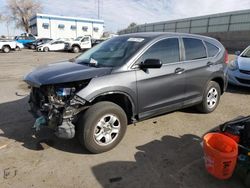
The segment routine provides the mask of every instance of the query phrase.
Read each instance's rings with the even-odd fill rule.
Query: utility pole
[[[6,21],[7,33],[8,37],[10,37],[9,28],[9,23],[10,22]]]
[[[98,0],[98,19],[100,19],[100,0]]]

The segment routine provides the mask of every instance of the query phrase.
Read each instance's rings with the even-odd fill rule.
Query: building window
[[[87,26],[83,26],[82,29],[83,31],[87,31],[88,29],[88,27]]]
[[[77,27],[75,25],[71,25],[71,30],[76,30]]]
[[[30,25],[29,28],[32,28],[30,29],[35,28],[37,27],[37,24],[32,24],[34,25]]]
[[[93,29],[96,33],[97,31],[98,33],[99,29],[98,27],[94,27]]]
[[[49,24],[47,23],[43,23],[42,26],[44,29],[48,29],[49,28]]]
[[[63,24],[59,24],[58,27],[60,29],[64,29],[65,27],[65,25]]]

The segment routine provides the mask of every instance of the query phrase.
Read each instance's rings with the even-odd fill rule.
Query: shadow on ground
[[[138,151],[135,155],[135,162],[129,161],[114,161],[95,166],[92,169],[93,173],[100,184],[104,187],[132,187],[143,188],[160,187],[164,188],[169,187],[174,188],[181,187],[214,188],[212,187],[231,188],[239,188],[244,186],[242,184],[237,177],[226,181],[217,180],[209,175],[207,173],[204,166],[202,149],[200,144],[201,138],[194,135],[188,135],[190,134],[179,137],[165,136],[160,140],[155,140],[144,145],[137,147]]]
[[[46,149],[50,147],[67,152],[85,154],[89,154],[89,152],[82,147],[80,145],[77,139],[65,140],[57,138],[51,130],[47,129],[42,129],[39,133],[34,135],[34,131],[32,129],[33,123],[34,125],[35,120],[32,115],[28,112],[28,97],[25,97],[19,100],[0,104],[0,138],[7,138],[21,143],[26,148],[33,150],[41,150]]]
[[[238,86],[229,84],[226,92],[230,93],[241,94],[250,94],[250,88]]]

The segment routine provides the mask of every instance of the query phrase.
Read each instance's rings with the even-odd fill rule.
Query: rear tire
[[[15,51],[21,51],[21,48],[17,46],[15,49]]]
[[[32,45],[31,44],[30,49],[34,50],[36,48],[34,47],[36,46]]]
[[[77,130],[78,132],[78,136],[80,143],[92,153],[100,153],[105,152],[114,148],[122,139],[126,131],[127,125],[127,117],[123,109],[119,106],[111,102],[99,102],[90,107],[79,119],[78,124]]]
[[[202,103],[197,106],[198,111],[199,111],[203,113],[210,113],[214,111],[217,107],[219,103],[221,94],[221,90],[219,84],[217,82],[211,81],[208,84],[206,89],[203,95],[203,98]]]
[[[9,46],[4,46],[3,45],[2,50],[4,53],[9,53],[11,49]]]
[[[48,47],[44,47],[43,51],[46,52],[50,51],[49,50],[49,48]]]

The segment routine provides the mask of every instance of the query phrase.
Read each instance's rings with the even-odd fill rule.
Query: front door
[[[182,103],[185,93],[185,73],[183,68],[183,64],[180,60],[179,38],[167,38],[159,41],[152,45],[139,59],[137,63],[138,64],[148,59],[159,59],[163,64],[161,68],[157,69],[149,69],[145,70],[139,69],[136,71],[137,81],[139,114],[140,118],[146,117],[158,114],[177,109],[182,107]]]
[[[81,46],[80,44],[81,48],[82,49],[87,49],[91,48],[91,40],[89,36],[84,37],[81,41]]]

